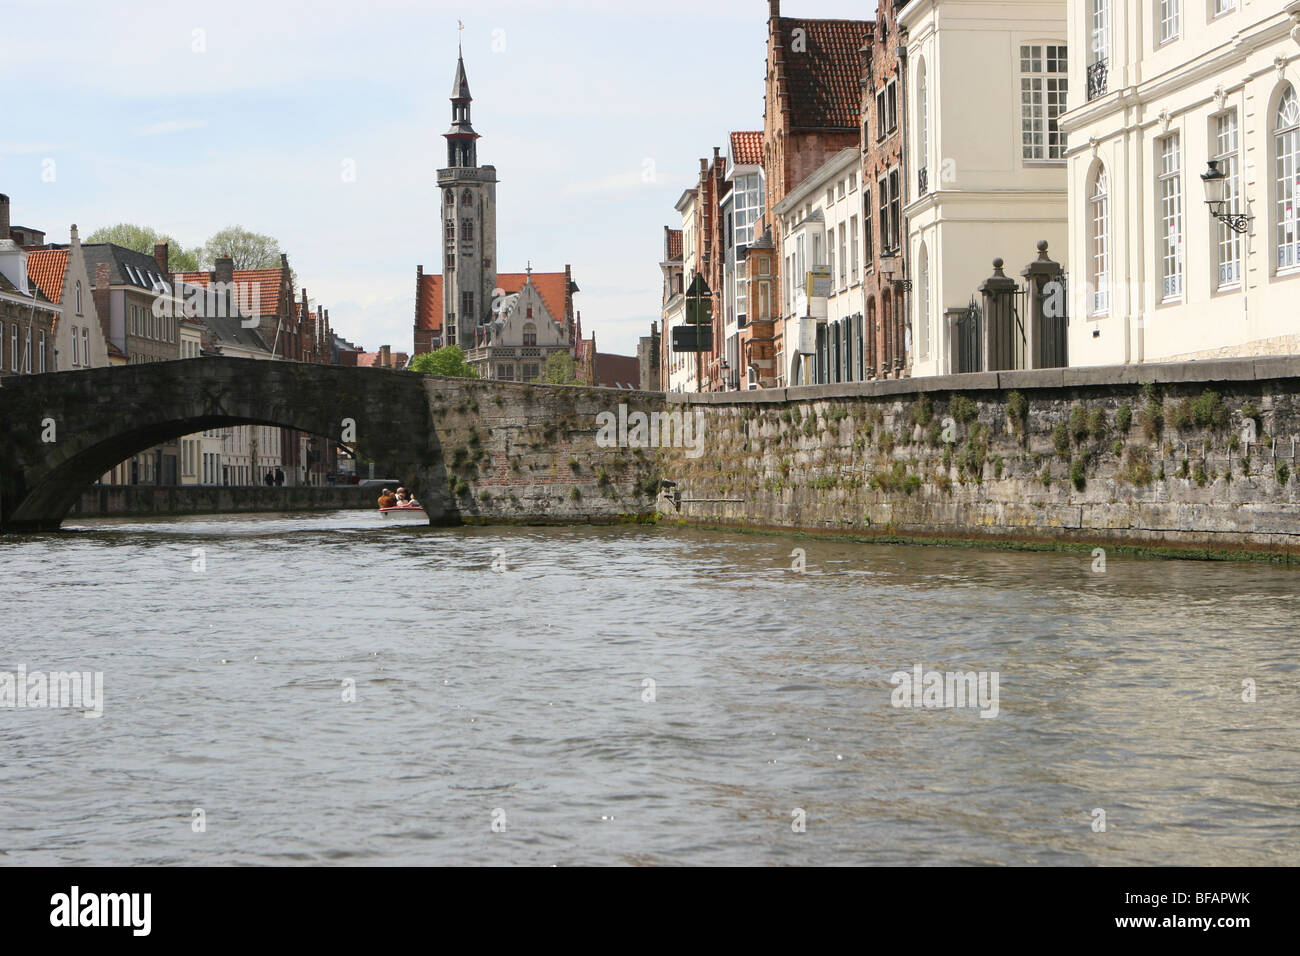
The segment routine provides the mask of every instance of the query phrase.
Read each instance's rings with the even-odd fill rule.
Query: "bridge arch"
[[[84,490],[116,464],[145,449],[206,429],[245,424],[290,428],[340,441],[350,425],[356,440],[349,443],[360,456],[375,460],[412,485],[434,522],[454,515],[456,504],[447,489],[447,473],[430,411],[424,376],[408,372],[228,358],[207,358],[9,378],[0,389],[0,422],[6,439],[0,445],[0,531],[55,530]]]

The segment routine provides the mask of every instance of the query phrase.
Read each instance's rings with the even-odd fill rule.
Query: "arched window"
[[[917,101],[918,123],[918,165],[923,171],[927,166],[929,132],[928,125],[928,86],[925,60],[921,59],[917,68]]]
[[[71,361],[71,365],[75,367],[79,364],[78,345],[78,331],[76,326],[71,326],[71,333],[72,350]]]
[[[462,194],[462,206],[472,206],[473,200],[471,191],[465,189]]]
[[[1108,179],[1104,166],[1098,164],[1088,188],[1088,213],[1087,217],[1088,239],[1089,274],[1091,289],[1090,314],[1104,314],[1109,311],[1109,206]]]
[[[526,323],[523,327],[523,346],[537,346],[536,326],[532,323]]]
[[[1300,108],[1294,87],[1289,85],[1284,90],[1278,104],[1276,115],[1274,147],[1276,176],[1276,197],[1277,223],[1276,227],[1277,265],[1279,269],[1293,268],[1300,264],[1300,191]]]
[[[449,206],[454,205],[454,195],[453,190],[449,189],[445,191],[445,204]]]
[[[916,327],[916,351],[919,358],[928,357],[930,336],[930,290],[928,252],[927,246],[923,242],[918,249],[918,293],[916,297],[917,308]]]

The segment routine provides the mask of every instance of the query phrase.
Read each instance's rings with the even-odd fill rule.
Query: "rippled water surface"
[[[79,522],[58,535],[0,538],[0,669],[103,671],[106,703],[98,720],[67,710],[0,709],[0,863],[731,864],[1290,864],[1300,846],[1300,624],[1297,571],[1261,566],[1110,558],[1105,573],[1094,573],[1090,556],[915,548],[648,528],[431,529],[346,513]],[[998,671],[1000,713],[891,707],[891,675],[920,663],[927,669]],[[807,572],[790,572],[792,548],[807,550]],[[193,809],[203,808],[207,832],[192,832]],[[1257,701],[1242,702],[1244,679],[1256,681]],[[792,832],[795,808],[806,813],[806,832]],[[1106,832],[1093,832],[1094,809],[1105,810]],[[195,548],[204,548],[206,571],[194,572]]]

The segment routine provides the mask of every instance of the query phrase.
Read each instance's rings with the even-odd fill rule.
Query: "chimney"
[[[218,257],[214,263],[215,282],[229,283],[233,282],[233,259],[230,257]]]
[[[8,196],[4,194],[0,194],[0,240],[6,240],[10,238],[10,201]]]
[[[95,288],[100,289],[107,289],[110,284],[110,267],[108,263],[97,263],[95,273]]]
[[[78,246],[80,241],[79,238],[78,228],[76,224],[72,224],[70,230],[70,246]]]
[[[166,242],[154,243],[153,255],[160,272],[165,275],[169,272],[168,265],[168,250],[169,244]]]
[[[390,346],[387,345],[380,346],[377,365],[384,367],[391,367]]]

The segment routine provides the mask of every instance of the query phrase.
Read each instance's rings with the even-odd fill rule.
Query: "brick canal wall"
[[[95,485],[86,489],[68,517],[147,516],[249,512],[296,512],[375,508],[379,489],[357,486],[303,487],[232,487],[192,486],[172,487]]]
[[[696,525],[799,530],[891,539],[1104,544],[1214,552],[1254,551],[1287,557],[1300,553],[1297,441],[1300,437],[1300,357],[1267,358],[1106,368],[1018,371],[700,396],[667,396],[670,404],[702,412],[705,424],[704,455],[692,458],[681,449],[661,449],[657,465],[676,484],[672,501],[660,501],[663,518]]]

